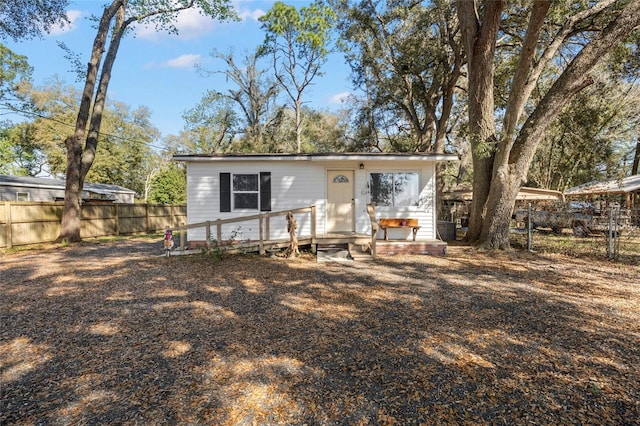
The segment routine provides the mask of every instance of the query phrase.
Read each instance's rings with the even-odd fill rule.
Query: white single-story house
[[[318,235],[342,233],[371,234],[371,223],[366,204],[374,203],[376,218],[413,218],[419,221],[416,240],[437,240],[435,171],[437,162],[457,160],[457,156],[446,154],[437,155],[417,153],[334,153],[330,154],[243,154],[175,155],[174,160],[187,163],[187,224],[256,215],[261,212],[276,212],[315,206],[316,216],[315,230]],[[260,226],[256,223],[226,224],[222,232],[222,239],[253,240],[258,238]],[[288,238],[287,225],[285,217],[279,217],[269,226],[272,238]],[[388,229],[390,239],[412,241],[414,234],[405,228]],[[302,234],[309,233],[312,227],[309,214],[298,218],[298,231]],[[201,228],[188,230],[189,243],[206,240],[205,230]]]
[[[7,201],[60,201],[64,200],[65,190],[65,181],[57,179],[19,176],[5,175],[0,175],[0,200]],[[83,187],[83,200],[95,202],[134,203],[135,191],[116,185],[90,183],[86,182]]]

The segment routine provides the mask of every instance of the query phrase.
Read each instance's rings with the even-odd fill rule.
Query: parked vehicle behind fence
[[[630,210],[622,209],[616,203],[602,208],[590,203],[573,201],[566,203],[556,203],[546,206],[537,206],[531,210],[531,228],[536,229],[548,229],[557,234],[562,233],[564,229],[571,229],[575,237],[586,237],[596,232],[608,232],[613,228],[616,232],[634,226],[634,221]],[[529,219],[529,209],[515,209],[513,217],[519,227],[527,227]]]

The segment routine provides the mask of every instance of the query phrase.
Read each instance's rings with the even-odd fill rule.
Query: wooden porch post
[[[180,247],[181,253],[183,253],[184,255],[185,249],[185,240],[186,228],[186,224],[184,223],[182,223],[180,227]]]
[[[373,204],[367,204],[367,212],[369,216],[371,224],[371,252],[373,259],[376,259],[376,254],[377,234],[379,227],[378,223],[375,216],[375,208]],[[415,235],[414,238],[415,241]]]
[[[311,209],[310,214],[311,212],[311,247],[312,253],[316,254],[317,245],[316,224],[316,207],[317,206],[313,205],[309,208]]]
[[[266,219],[268,221],[268,214],[267,214],[265,219],[265,216],[261,214],[260,214],[258,219],[259,223],[259,254],[261,255],[265,255],[264,238],[264,226],[263,221]]]
[[[265,227],[265,238],[268,242],[270,239],[270,220],[271,216],[268,212],[265,217],[265,222],[266,220]]]

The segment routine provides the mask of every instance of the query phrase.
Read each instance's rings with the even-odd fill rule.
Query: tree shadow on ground
[[[218,261],[209,256],[151,257],[140,252],[120,253],[97,248],[86,251],[72,249],[50,254],[47,262],[36,256],[0,266],[3,275],[12,277],[0,288],[0,320],[9,326],[0,331],[0,423],[24,424],[133,423],[164,424],[495,424],[506,423],[633,424],[640,421],[640,386],[634,372],[639,360],[638,291],[622,283],[631,276],[603,265],[565,264],[533,255],[492,257],[461,251],[443,258],[416,256],[401,258],[381,257],[376,263],[318,264],[309,259],[287,260],[235,255]],[[598,279],[584,284],[581,274],[585,271]]]

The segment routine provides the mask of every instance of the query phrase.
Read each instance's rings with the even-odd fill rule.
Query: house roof
[[[594,181],[565,190],[564,194],[568,196],[579,195],[613,194],[622,194],[640,190],[640,175],[633,175],[628,177],[620,179],[613,179],[602,181]]]
[[[365,161],[369,160],[392,161],[404,160],[405,161],[454,161],[458,160],[457,155],[449,154],[404,153],[316,153],[312,154],[179,154],[172,156],[175,161],[196,162],[237,161],[280,161],[284,160],[289,161]]]
[[[65,189],[65,180],[45,178],[17,176],[5,175],[0,175],[0,186],[29,187],[36,187],[48,189]],[[82,190],[101,194],[126,193],[135,194],[135,191],[129,189],[118,185],[103,184],[89,183],[85,182]]]

